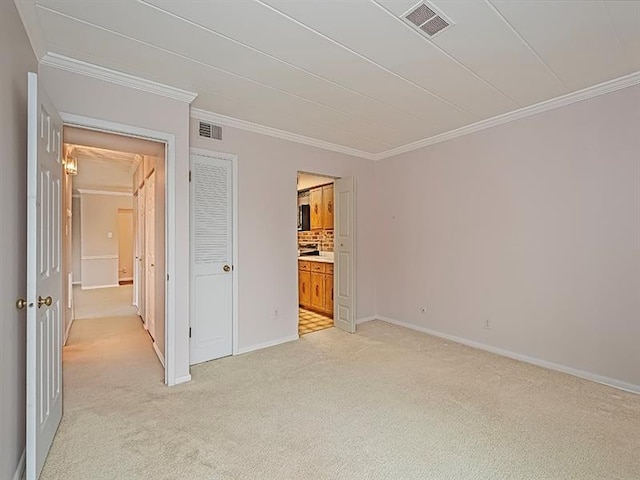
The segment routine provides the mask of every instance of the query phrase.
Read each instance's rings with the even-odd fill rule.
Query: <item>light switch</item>
[[[109,238],[113,238],[113,234],[112,232],[108,232],[107,237]]]

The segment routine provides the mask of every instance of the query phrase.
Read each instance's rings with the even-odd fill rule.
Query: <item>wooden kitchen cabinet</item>
[[[310,214],[311,218],[310,222],[311,226],[310,225],[311,230],[323,229],[323,192],[321,187],[319,188],[315,188],[310,191]]]
[[[322,188],[322,228],[331,230],[334,229],[334,189],[333,185],[328,185],[323,187]]]
[[[325,283],[325,276],[323,273],[319,273],[311,272],[311,306],[317,310],[324,311],[324,305],[325,297],[324,293]]]
[[[299,302],[300,306],[307,308],[311,306],[311,272],[308,270],[303,270],[299,269]]]
[[[333,301],[334,291],[333,274],[328,274],[328,272],[325,276],[325,295],[324,310],[329,316],[333,317]]]
[[[333,317],[333,264],[320,262],[299,260],[298,264],[299,288],[299,306]]]

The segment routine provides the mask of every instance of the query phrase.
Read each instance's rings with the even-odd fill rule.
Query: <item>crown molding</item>
[[[640,84],[640,71],[615,79],[545,101],[484,120],[456,129],[373,155],[373,160],[381,160],[419,149],[496,126],[504,124],[565,106],[632,86]]]
[[[197,97],[197,93],[191,92],[121,72],[51,52],[47,52],[40,61],[40,64],[105,81],[115,84],[136,89],[186,103],[190,103]]]
[[[21,0],[13,0],[26,32],[33,51],[38,62],[43,56],[45,52],[42,31],[39,25],[35,3]]]
[[[369,160],[373,160],[376,155],[369,152],[364,151],[341,145],[274,128],[223,115],[191,107],[191,118],[208,122],[220,125],[232,127],[298,143]]]

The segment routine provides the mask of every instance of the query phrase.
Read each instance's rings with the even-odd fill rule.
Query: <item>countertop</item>
[[[324,263],[329,263],[333,264],[334,263],[334,259],[333,257],[325,256],[310,255],[308,256],[299,256],[298,259],[299,260],[315,262]]]

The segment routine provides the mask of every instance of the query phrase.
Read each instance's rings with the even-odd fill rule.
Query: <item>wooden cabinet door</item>
[[[311,275],[310,271],[299,270],[299,304],[304,307],[309,307],[311,303]]]
[[[311,273],[311,306],[316,309],[320,310],[324,310],[324,281],[325,275],[321,273]]]
[[[333,298],[334,292],[333,275],[329,274],[325,274],[325,312],[333,318]]]
[[[319,229],[323,229],[323,218],[322,214],[323,206],[323,199],[322,188],[311,189],[310,197],[311,223],[311,230]]]
[[[334,227],[334,190],[333,185],[329,185],[322,188],[322,200],[323,204],[322,213],[322,218],[323,228],[332,230]]]

